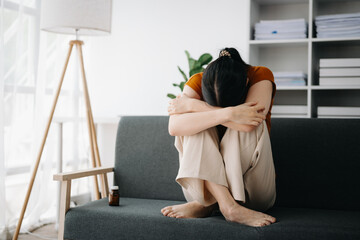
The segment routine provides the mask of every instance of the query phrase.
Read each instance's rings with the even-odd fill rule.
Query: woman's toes
[[[166,209],[163,213],[164,216],[168,216],[170,212],[171,211],[167,209],[167,211]]]
[[[268,225],[267,223],[269,223],[265,220],[261,222],[257,225],[261,227]]]
[[[164,211],[170,209],[170,207],[169,206],[162,208],[161,212],[162,211]]]
[[[265,224],[264,226],[271,225],[271,222],[267,220],[266,219]]]
[[[266,220],[270,221],[271,223],[275,223],[276,221],[276,219],[275,218],[271,216],[267,216]]]
[[[275,218],[269,215],[265,214],[263,214],[263,219],[267,220],[271,222],[274,222],[275,220]]]

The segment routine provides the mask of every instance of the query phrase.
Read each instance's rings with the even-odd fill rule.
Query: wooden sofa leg
[[[60,200],[59,220],[58,233],[58,240],[63,240],[64,238],[64,230],[65,216],[70,206],[71,185],[71,180],[66,180],[68,181],[61,181]]]

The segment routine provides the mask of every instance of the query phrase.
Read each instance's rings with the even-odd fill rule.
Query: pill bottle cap
[[[119,187],[117,186],[113,186],[112,185],[111,190],[119,190]]]

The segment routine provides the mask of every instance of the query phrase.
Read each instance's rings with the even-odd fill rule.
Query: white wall
[[[112,32],[110,36],[104,37],[94,37],[86,40],[84,48],[85,62],[94,115],[100,117],[114,117],[120,115],[166,115],[168,102],[167,93],[179,94],[179,90],[171,85],[179,82],[183,79],[177,69],[177,64],[188,72],[188,65],[184,50],[188,50],[193,57],[198,58],[202,53],[209,52],[215,57],[222,47],[236,47],[245,59],[248,60],[249,18],[249,0],[113,0]]]
[[[91,101],[95,118],[114,117],[121,115],[167,115],[168,93],[180,94],[180,91],[171,85],[182,81],[182,77],[177,69],[177,64],[188,73],[188,65],[184,50],[188,50],[196,60],[202,53],[209,52],[215,57],[223,47],[236,47],[247,62],[248,58],[249,20],[249,0],[113,0],[113,9],[112,32],[109,37],[101,37],[85,38],[84,54]],[[113,166],[115,149],[116,124],[106,124],[98,127],[99,148],[103,166]],[[111,177],[109,183],[113,183]]]

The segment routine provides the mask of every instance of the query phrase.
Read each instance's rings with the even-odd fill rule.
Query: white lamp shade
[[[41,29],[47,31],[58,33],[71,34],[76,34],[76,29],[80,35],[103,35],[111,32],[111,14],[112,0],[43,0],[41,8]]]

